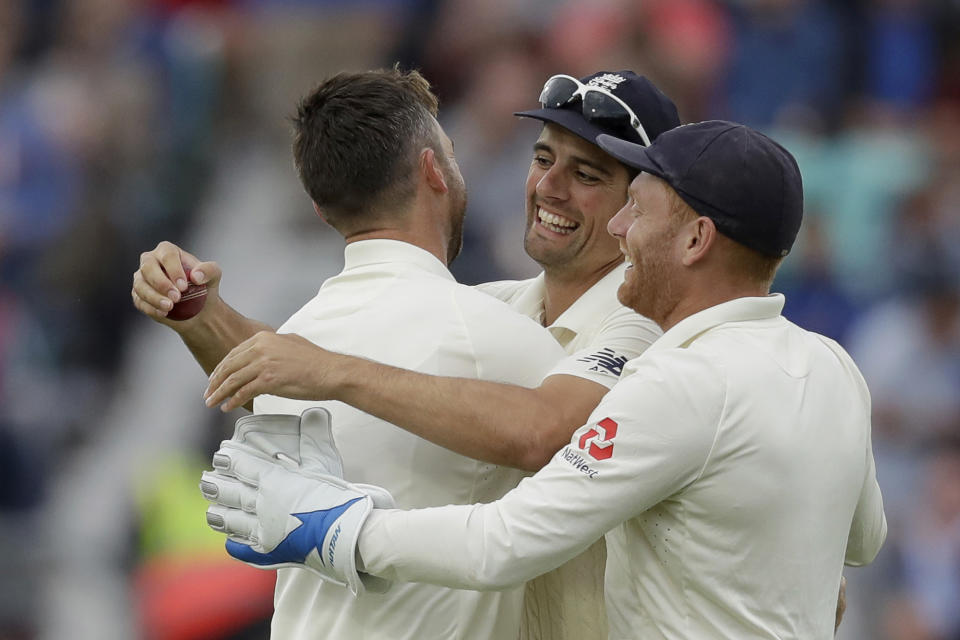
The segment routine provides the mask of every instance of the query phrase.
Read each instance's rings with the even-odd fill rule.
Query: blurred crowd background
[[[224,266],[223,296],[240,311],[277,325],[342,265],[341,241],[315,217],[291,167],[288,119],[297,98],[332,72],[400,65],[422,69],[441,97],[441,120],[453,140],[470,193],[465,249],[453,269],[464,283],[532,276],[537,269],[522,251],[523,184],[539,125],[510,115],[535,104],[544,80],[555,72],[581,76],[597,70],[631,69],[646,75],[677,102],[683,122],[722,117],[752,125],[780,139],[799,159],[805,182],[806,216],[802,235],[775,286],[787,296],[786,316],[845,344],[864,372],[875,401],[873,443],[891,533],[875,565],[847,570],[849,610],[838,637],[849,639],[954,640],[960,637],[960,0],[86,0],[0,0],[0,640],[262,638],[271,606],[272,576],[224,559],[220,538],[207,530],[196,485],[199,471],[237,417],[202,407],[205,379],[173,333],[134,313],[128,292],[141,253],[166,238]]]

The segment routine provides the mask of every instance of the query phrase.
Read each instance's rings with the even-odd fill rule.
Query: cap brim
[[[578,136],[593,144],[597,144],[597,137],[604,134],[603,130],[591,124],[577,111],[566,109],[543,109],[514,112],[515,116],[531,118],[546,122],[558,124]]]
[[[650,173],[659,177],[664,177],[661,169],[648,154],[650,147],[634,143],[606,134],[600,134],[595,142],[606,152],[621,162],[640,171]]]
[[[528,111],[517,111],[513,115],[523,118],[532,118],[545,122],[551,122],[560,126],[590,143],[597,144],[597,136],[605,135],[603,129],[588,122],[579,111],[572,109],[532,109]],[[641,137],[631,130],[626,135],[636,135],[638,141]],[[609,127],[606,131],[610,131]]]

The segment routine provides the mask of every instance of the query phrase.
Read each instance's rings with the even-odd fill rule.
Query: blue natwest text
[[[595,477],[599,472],[589,467],[584,458],[568,446],[563,449],[562,455],[563,459],[569,463],[580,472],[591,478]]]

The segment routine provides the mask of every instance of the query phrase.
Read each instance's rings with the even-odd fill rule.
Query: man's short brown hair
[[[413,196],[414,176],[420,149],[428,146],[440,151],[435,120],[438,102],[426,79],[416,71],[403,71],[395,69],[350,73],[340,73],[324,81],[300,102],[293,120],[295,134],[293,146],[295,165],[304,188],[331,223],[347,222],[371,211],[381,212],[388,204],[403,204]]]

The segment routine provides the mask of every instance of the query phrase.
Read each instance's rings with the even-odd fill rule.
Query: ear
[[[328,223],[329,224],[326,217],[319,206],[316,202],[312,202],[313,206],[314,209],[316,213],[323,221]]]
[[[687,224],[681,232],[681,236],[683,240],[683,254],[682,263],[686,266],[691,266],[705,259],[715,243],[718,232],[713,221],[709,217],[701,216]]]
[[[439,161],[433,149],[428,147],[421,152],[419,160],[419,168],[421,175],[429,187],[439,193],[443,194],[447,193],[448,189],[443,171]]]

